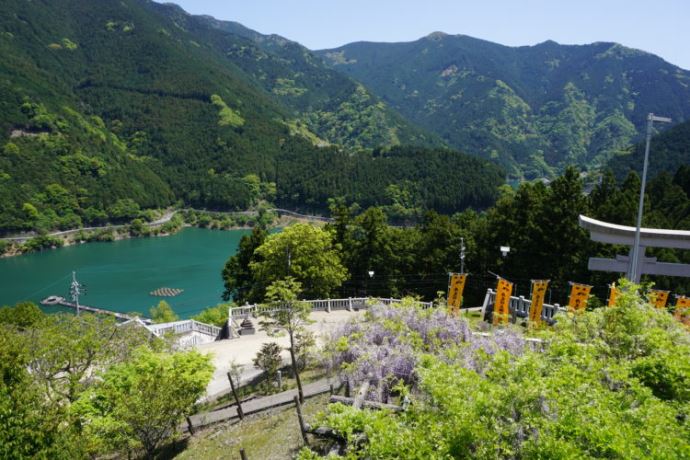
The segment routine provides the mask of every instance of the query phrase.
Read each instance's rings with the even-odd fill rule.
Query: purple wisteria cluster
[[[414,387],[419,379],[415,369],[422,354],[433,354],[444,360],[454,362],[477,372],[482,372],[487,358],[502,350],[521,356],[527,344],[520,334],[509,329],[495,331],[491,333],[473,333],[467,321],[453,316],[440,309],[423,310],[418,308],[377,305],[370,308],[367,321],[349,322],[343,325],[333,333],[328,345],[326,366],[339,375],[343,381],[357,384],[367,380],[372,383],[368,399],[386,402],[396,384],[401,383]]]

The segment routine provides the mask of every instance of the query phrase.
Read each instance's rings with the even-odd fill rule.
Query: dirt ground
[[[226,392],[229,388],[229,383],[226,375],[229,370],[232,360],[242,367],[242,381],[251,379],[261,372],[252,366],[252,360],[263,344],[269,342],[273,342],[283,347],[289,346],[289,340],[286,334],[273,338],[265,332],[259,330],[258,320],[252,320],[256,329],[256,334],[245,336],[235,339],[223,340],[201,345],[196,348],[199,352],[213,354],[214,374],[207,388],[207,399],[214,399],[218,395]],[[324,312],[315,312],[310,315],[311,324],[306,327],[316,335],[318,344],[322,345],[328,334],[338,326],[352,319],[362,320],[364,311],[353,312],[337,310],[330,313]],[[286,361],[289,357],[288,351],[283,351],[283,357]]]

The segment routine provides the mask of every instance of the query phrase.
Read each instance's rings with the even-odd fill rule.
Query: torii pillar
[[[690,265],[684,264],[660,262],[654,257],[644,257],[646,247],[682,249],[690,250],[690,231],[646,228],[640,228],[640,254],[634,282],[639,283],[641,274],[659,275],[683,277],[690,277]],[[588,269],[594,271],[602,271],[624,273],[630,278],[632,271],[632,251],[635,239],[635,227],[626,226],[608,223],[580,215],[579,220],[579,225],[590,232],[590,240],[605,243],[631,246],[630,256],[617,255],[615,259],[609,259],[593,257],[589,259]]]

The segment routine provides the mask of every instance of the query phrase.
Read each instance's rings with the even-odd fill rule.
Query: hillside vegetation
[[[384,402],[412,401],[405,411],[360,409],[336,402],[312,421],[312,426],[332,428],[335,433],[322,445],[302,449],[299,460],[380,458],[441,459],[457,458],[494,459],[548,458],[553,459],[596,458],[686,458],[690,453],[688,414],[690,398],[690,366],[685,358],[690,352],[688,331],[668,313],[656,309],[637,292],[639,287],[626,284],[615,306],[575,315],[562,313],[556,326],[545,333],[537,343],[526,340],[525,334],[506,328],[493,328],[489,334],[475,334],[466,321],[438,310],[418,310],[413,307],[373,307],[366,313],[370,322],[350,323],[339,329],[329,344],[329,363],[343,380],[371,383],[366,399]]]
[[[650,144],[650,155],[648,167],[648,177],[655,177],[663,172],[672,173],[682,167],[690,167],[690,121],[685,121],[653,137]],[[617,178],[622,179],[631,169],[641,175],[644,161],[645,142],[641,139],[641,142],[621,152],[609,161],[609,168],[615,171]]]
[[[0,193],[0,234],[58,229],[132,220],[142,208],[162,208],[180,202],[192,207],[219,210],[244,210],[266,200],[290,209],[324,212],[329,198],[340,197],[363,206],[385,206],[388,215],[401,222],[413,220],[428,208],[446,213],[490,207],[503,180],[556,175],[570,163],[590,170],[609,164],[620,180],[639,159],[641,147],[628,147],[639,138],[646,113],[652,110],[682,122],[689,114],[688,73],[648,54],[607,43],[567,47],[548,42],[532,47],[510,48],[466,37],[434,34],[412,43],[386,44],[358,43],[318,54],[280,36],[259,34],[236,23],[189,15],[174,5],[138,0],[80,2],[75,0],[39,1],[9,0],[0,5]],[[687,124],[656,138],[652,170],[672,173],[687,161]],[[475,159],[443,147],[444,143],[485,158]]]
[[[217,20],[208,16],[194,16],[173,5],[158,5],[159,12],[174,19],[176,25],[195,35],[201,43],[216,50],[244,71],[253,82],[286,107],[295,121],[289,123],[292,132],[305,134],[318,145],[337,144],[351,148],[371,148],[383,145],[412,145],[443,146],[443,142],[437,137],[411,123],[390,108],[360,83],[345,75],[328,67],[321,58],[300,44],[277,35],[263,35],[234,22]]]
[[[60,228],[122,220],[136,207],[163,207],[180,199],[190,206],[213,209],[246,209],[261,199],[273,199],[264,191],[275,189],[276,204],[294,208],[325,209],[327,196],[351,195],[367,204],[384,204],[381,192],[373,194],[373,180],[384,188],[395,181],[417,179],[446,185],[452,180],[450,170],[436,167],[438,155],[413,149],[384,161],[388,178],[381,180],[382,169],[370,168],[372,152],[356,153],[328,144],[340,144],[354,148],[404,143],[441,145],[409,124],[356,82],[329,69],[305,49],[288,42],[272,51],[207,19],[187,15],[178,8],[141,0],[79,2],[75,0],[39,1],[8,0],[0,5],[0,88],[0,174],[2,201],[0,205],[0,233]],[[456,188],[450,196],[418,192],[419,200],[433,205],[434,200],[446,200],[455,211],[465,206],[488,206],[503,175],[494,167],[448,151],[448,166],[458,171],[460,164],[471,165],[473,176],[467,175],[468,187]],[[347,177],[342,170],[378,171],[379,176]],[[312,177],[321,174],[329,180]]]
[[[549,41],[533,46],[509,47],[466,36],[435,33],[416,41],[407,43],[381,43],[359,42],[319,52],[334,68],[356,78],[409,119],[438,134],[450,145],[499,162],[516,178],[531,178],[554,175],[570,163],[591,169],[601,167],[614,154],[638,139],[644,132],[645,116],[650,112],[662,114],[680,122],[690,117],[690,73],[664,61],[656,56],[613,43],[600,42],[581,46],[562,45]]]

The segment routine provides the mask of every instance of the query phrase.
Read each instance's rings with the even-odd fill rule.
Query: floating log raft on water
[[[184,289],[179,289],[163,287],[150,292],[151,297],[152,296],[161,297],[161,296],[168,297],[173,297],[178,295],[182,293]]]

